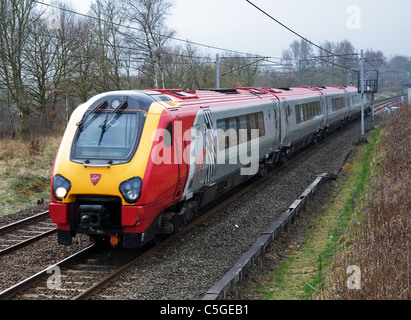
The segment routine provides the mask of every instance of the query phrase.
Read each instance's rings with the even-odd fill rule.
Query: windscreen
[[[124,160],[128,158],[135,149],[136,141],[139,131],[140,118],[140,113],[127,113],[123,112],[114,116],[107,112],[100,112],[90,116],[91,118],[79,131],[73,145],[73,156],[78,159],[101,159]]]

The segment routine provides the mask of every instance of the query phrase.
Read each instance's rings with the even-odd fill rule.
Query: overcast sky
[[[298,33],[319,45],[327,40],[337,42],[347,39],[358,49],[368,49],[381,50],[388,59],[396,54],[405,55],[411,57],[411,0],[393,0],[389,1],[377,0],[311,0],[249,0],[256,5]],[[272,57],[281,57],[282,51],[288,48],[291,42],[299,38],[260,12],[245,0],[169,0],[173,5],[168,21],[168,26],[177,32],[176,37],[182,39],[216,47]],[[92,0],[64,0],[73,5],[79,12],[86,13]]]

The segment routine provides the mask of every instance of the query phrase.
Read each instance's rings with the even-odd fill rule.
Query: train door
[[[273,113],[274,133],[274,145],[273,150],[276,150],[280,148],[281,142],[281,117],[280,102],[278,101],[274,101],[273,106]]]
[[[328,115],[329,111],[325,95],[323,93],[320,97],[320,99],[321,109],[324,116],[323,119],[323,124],[322,122],[321,126],[324,127],[327,125],[328,121]]]
[[[173,133],[171,136],[173,137],[174,160],[177,165],[178,174],[177,176],[176,191],[175,189],[174,199],[178,199],[182,196],[186,182],[188,174],[188,165],[187,160],[190,156],[184,153],[189,152],[187,146],[187,142],[184,136],[183,128],[182,123],[183,125],[182,119],[178,116],[174,118],[172,127]]]
[[[280,102],[280,109],[279,107],[280,113],[280,118],[281,118],[279,123],[280,125],[280,141],[282,146],[288,145],[288,141],[290,132],[290,122],[289,118],[290,114],[290,108],[291,108],[287,100],[283,99]]]
[[[196,192],[211,181],[216,174],[216,166],[217,162],[216,149],[216,143],[214,135],[214,128],[212,116],[210,110],[203,110],[196,119],[194,125],[191,129],[190,162],[190,169],[188,187],[187,192]]]
[[[216,174],[217,162],[217,155],[216,148],[217,144],[216,142],[215,131],[212,114],[210,110],[203,110],[204,121],[203,130],[204,148],[206,157],[204,162],[204,166],[203,170],[205,170],[205,184],[211,182],[213,178]]]

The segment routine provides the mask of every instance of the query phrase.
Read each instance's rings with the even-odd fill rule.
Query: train
[[[85,234],[99,242],[109,242],[113,247],[120,246],[129,249],[138,248],[178,231],[198,216],[201,209],[257,176],[262,176],[303,149],[342,127],[360,115],[362,97],[355,86],[330,86],[326,87],[260,88],[241,88],[194,90],[133,90],[108,92],[97,95],[75,109],[71,116],[61,141],[52,169],[49,211],[51,220],[56,224],[58,244],[70,245],[77,234]],[[370,107],[367,101],[366,110]]]

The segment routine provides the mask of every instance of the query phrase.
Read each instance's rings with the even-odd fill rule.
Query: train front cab
[[[58,242],[64,245],[70,245],[75,234],[86,234],[97,239],[110,239],[115,246],[120,239],[124,248],[138,248],[154,238],[159,226],[160,212],[176,201],[176,188],[181,170],[171,164],[157,163],[151,156],[152,149],[156,146],[164,144],[163,137],[154,135],[165,131],[173,119],[168,109],[177,105],[162,95],[132,92],[117,92],[100,95],[81,106],[73,113],[63,138],[55,160],[51,183],[51,194],[52,202],[49,206],[50,217],[57,226]],[[114,136],[125,136],[126,142],[109,142]],[[114,149],[120,153],[109,155]],[[126,100],[128,106],[119,106]],[[137,120],[137,127],[132,124]],[[169,100],[165,104],[162,100]],[[127,145],[128,149],[121,147]]]

